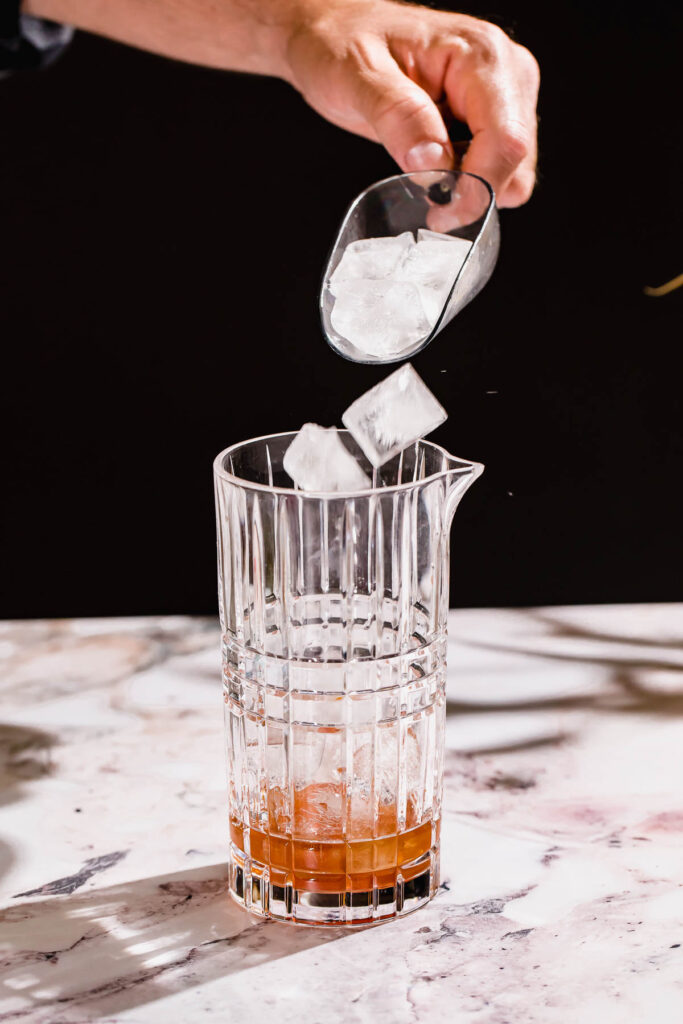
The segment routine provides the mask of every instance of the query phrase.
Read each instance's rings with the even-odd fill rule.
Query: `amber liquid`
[[[344,830],[342,826],[342,804],[345,799],[344,788],[330,784],[313,784],[294,792],[293,828],[287,827],[290,823],[282,792],[276,789],[269,791],[269,831],[243,824],[232,817],[230,824],[231,839],[238,849],[249,853],[252,861],[268,866],[271,882],[276,885],[293,885],[296,890],[322,893],[361,892],[395,886],[399,875],[406,883],[425,871],[429,862],[428,853],[439,839],[439,822],[427,821],[417,825],[414,805],[408,800],[405,829],[398,831],[396,804],[378,804],[376,822],[369,806],[354,807]]]

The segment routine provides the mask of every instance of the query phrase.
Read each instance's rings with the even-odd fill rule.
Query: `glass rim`
[[[372,183],[356,196],[347,209],[347,215],[355,208],[363,198],[378,188],[394,181],[399,181],[406,178],[414,181],[421,175],[429,175],[433,174],[450,175],[455,178],[463,176],[474,179],[481,182],[489,196],[489,204],[487,210],[480,216],[484,217],[495,200],[495,191],[489,182],[481,176],[470,171],[465,171],[458,168],[448,169],[428,168],[420,171],[402,172],[391,175]],[[419,185],[419,181],[414,182]]]
[[[419,479],[399,484],[370,487],[355,490],[333,491],[306,491],[292,487],[264,484],[248,480],[226,470],[222,464],[225,458],[246,446],[286,437],[295,437],[300,431],[294,430],[259,436],[238,442],[220,451],[213,461],[214,476],[243,489],[272,494],[297,496],[298,498],[331,499],[367,498],[376,495],[400,492],[413,489],[446,477],[461,475],[483,468],[483,464],[451,455],[445,448],[435,442],[422,438],[412,443],[425,445],[438,452],[449,462],[461,463],[461,466],[451,466]],[[340,435],[352,436],[347,429],[337,428]]]

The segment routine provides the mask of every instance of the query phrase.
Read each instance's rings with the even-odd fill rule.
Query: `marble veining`
[[[448,716],[441,888],[433,903],[410,917],[363,931],[303,929],[252,919],[225,897],[226,828],[218,629],[214,620],[182,617],[1,623],[0,628],[0,883],[0,1021],[48,1024],[191,1022],[196,1020],[403,1024],[471,1021],[475,1024],[607,1024],[683,1020],[683,604],[452,611],[449,624]]]

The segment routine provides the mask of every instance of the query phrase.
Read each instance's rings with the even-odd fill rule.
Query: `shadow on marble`
[[[628,672],[618,671],[611,676],[611,681],[617,685],[621,692],[593,695],[552,697],[535,700],[512,700],[505,702],[468,701],[464,702],[448,699],[447,704],[447,715],[481,714],[488,711],[497,713],[501,712],[559,710],[613,711],[617,712],[647,714],[676,717],[683,716],[683,693],[657,693],[638,684]],[[531,740],[529,746],[538,746],[538,741]],[[681,674],[681,683],[683,687],[683,670],[677,669]]]
[[[0,723],[0,805],[20,798],[22,789],[25,783],[49,775],[52,771],[51,749],[57,744],[57,738],[46,731],[20,726]]]
[[[532,608],[519,611],[530,624],[543,627],[548,632],[532,635],[532,642],[526,645],[515,643],[511,645],[474,641],[476,646],[497,651],[510,651],[515,653],[566,661],[573,661],[605,665],[628,665],[634,668],[660,668],[683,672],[683,663],[680,658],[667,658],[668,651],[677,653],[683,649],[683,639],[672,637],[665,639],[648,637],[639,633],[604,631],[573,623],[562,617],[559,611]],[[621,645],[656,650],[660,652],[660,657],[638,656],[617,659],[608,651],[599,654],[599,649],[588,655],[580,646],[586,643]],[[576,641],[579,649],[574,652],[565,649],[553,652],[544,645],[539,650],[538,639],[547,639]]]
[[[75,894],[19,903],[0,914],[3,937],[2,975],[0,979],[0,1019],[6,1022],[20,1020],[25,1024],[55,1024],[59,1021],[88,1021],[115,1014],[234,973],[333,941],[347,934],[340,930],[301,929],[253,918],[228,898],[226,866],[218,864]]]
[[[0,723],[0,807],[21,800],[25,794],[26,783],[50,775],[53,769],[51,751],[57,740],[52,734],[38,729]],[[0,839],[0,879],[5,875],[15,860],[11,846]]]
[[[0,878],[2,878],[9,870],[15,862],[16,859],[11,846],[0,839]]]
[[[499,630],[492,639],[476,634],[457,637],[459,644],[526,661],[517,661],[516,677],[512,661],[477,668],[477,686],[470,685],[467,699],[447,699],[447,714],[451,719],[508,716],[501,742],[475,744],[460,752],[470,756],[515,752],[560,744],[576,732],[577,718],[556,718],[550,731],[544,732],[544,715],[549,712],[617,713],[672,718],[683,717],[683,645],[676,636],[656,639],[631,632],[600,630],[565,620],[559,612],[533,609],[514,610],[513,631]],[[553,667],[561,662],[573,673],[568,692],[564,690],[566,683]],[[519,687],[518,678],[528,676],[531,681],[539,676],[548,678],[544,686]],[[494,681],[498,677],[510,682],[510,696],[497,684],[481,687],[479,680]],[[526,720],[535,724],[529,735],[520,738],[515,723]],[[477,698],[479,689],[484,688],[484,696]],[[571,720],[571,731],[564,728]]]
[[[601,666],[608,670],[606,684],[599,693],[551,696],[534,699],[515,699],[503,701],[467,701],[447,700],[448,714],[565,709],[605,710],[677,716],[683,714],[683,662],[667,656],[667,651],[678,651],[683,645],[677,641],[655,641],[595,631],[560,622],[546,614],[530,611],[525,614],[529,619],[552,627],[551,636],[583,642],[587,641],[656,647],[661,657],[634,656],[630,658],[615,658],[595,652],[588,654],[579,651],[539,649],[536,643],[506,643],[467,638],[463,643],[500,654],[526,655],[536,660],[570,662]],[[644,680],[648,675],[660,673],[667,675],[665,688],[645,684]]]
[[[477,746],[464,750],[447,751],[447,756],[452,753],[462,757],[469,757],[486,756],[496,754],[511,754],[557,746],[570,737],[570,732],[561,732],[535,737],[531,739],[519,741],[505,741],[487,744],[483,743]]]
[[[565,638],[589,639],[610,643],[626,644],[663,649],[683,650],[683,638],[669,638],[665,641],[639,633],[621,633],[602,630],[588,629],[584,626],[578,626],[563,617],[561,611],[552,609],[528,609],[528,615],[534,621],[550,628],[554,636]]]

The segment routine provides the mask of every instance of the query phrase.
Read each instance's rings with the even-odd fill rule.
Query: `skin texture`
[[[24,0],[23,12],[65,23],[177,59],[214,67],[277,76],[291,83],[318,113],[340,127],[383,144],[403,171],[454,168],[455,160],[442,111],[468,125],[473,138],[461,163],[462,169],[483,176],[496,190],[498,206],[519,206],[529,198],[534,187],[536,160],[536,105],[540,75],[534,57],[494,25],[472,17],[383,0]]]

